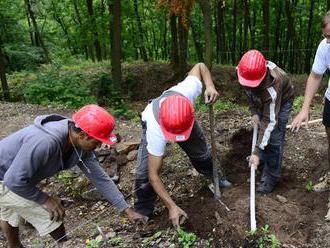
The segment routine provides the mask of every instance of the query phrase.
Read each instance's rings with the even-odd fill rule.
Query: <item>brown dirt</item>
[[[232,210],[228,213],[221,204],[215,201],[206,186],[206,181],[200,176],[194,176],[188,160],[176,145],[169,145],[162,175],[165,185],[176,202],[190,217],[183,227],[187,231],[194,232],[199,238],[193,247],[207,247],[208,240],[215,247],[253,247],[246,241],[246,233],[249,229],[249,170],[245,158],[250,153],[252,136],[249,126],[249,118],[245,113],[233,110],[217,115],[216,132],[216,140],[221,166],[225,168],[227,176],[235,185],[231,188],[223,190],[221,200]],[[257,194],[256,202],[257,223],[258,229],[268,224],[272,233],[276,234],[281,243],[298,247],[330,247],[329,224],[324,223],[328,193],[307,192],[305,188],[306,184],[310,180],[316,183],[318,178],[327,171],[326,146],[326,137],[321,123],[311,126],[309,130],[303,129],[296,135],[288,131],[283,163],[283,177],[273,193],[265,195]],[[116,236],[123,239],[120,247],[168,247],[172,244],[179,248],[178,241],[167,218],[167,212],[161,203],[158,204],[155,218],[145,227],[136,228],[129,224],[126,219],[118,215],[108,203],[101,201],[96,202],[83,200],[78,196],[73,196],[68,188],[60,181],[52,179],[43,184],[52,193],[75,200],[73,204],[67,209],[67,215],[65,223],[70,239],[63,247],[82,247],[86,239],[93,239],[98,235],[96,224],[105,232],[116,231]],[[56,112],[68,115],[73,111],[41,107],[32,105],[0,103],[0,110],[2,114],[0,136],[3,137],[33,121],[35,115]],[[140,134],[140,123],[122,120],[116,127],[116,131],[120,133],[124,140],[137,140]],[[121,176],[120,187],[125,195],[129,196],[132,192],[134,177],[132,173],[136,163],[130,163],[120,169]],[[55,247],[54,243],[49,237],[41,238],[31,229],[25,227],[22,234],[24,244],[44,244],[48,247]],[[202,127],[208,131],[208,115],[203,113],[199,117]],[[278,202],[277,195],[287,198],[287,203]],[[162,230],[161,235],[153,240],[154,234]],[[128,197],[128,201],[132,202],[134,198]],[[312,113],[317,118],[320,113]],[[114,247],[107,244],[105,247]]]

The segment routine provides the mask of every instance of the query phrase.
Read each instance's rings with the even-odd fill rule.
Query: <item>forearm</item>
[[[166,190],[163,183],[158,175],[151,175],[153,176],[149,176],[149,180],[153,188],[163,202],[165,206],[169,209],[177,204],[173,201],[169,194]]]
[[[313,98],[315,95],[321,83],[322,77],[322,75],[315,74],[314,72],[311,72],[308,78],[306,85],[305,93],[304,98],[304,102],[302,107],[302,111],[306,111],[308,112]]]
[[[207,67],[204,63],[200,63],[198,64],[199,66],[200,72],[202,80],[204,83],[206,88],[212,87],[210,88],[215,88],[211,75],[211,73]]]

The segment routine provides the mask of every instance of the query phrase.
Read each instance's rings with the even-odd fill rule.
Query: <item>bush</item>
[[[52,66],[46,73],[40,72],[42,73],[37,74],[36,78],[30,81],[28,81],[24,87],[23,92],[24,98],[27,102],[35,104],[48,105],[50,104],[55,105],[63,105],[72,108],[78,108],[82,106],[87,104],[96,103],[96,97],[91,95],[91,93],[89,85],[83,82],[81,74],[77,73],[73,74],[68,74],[60,75],[59,70],[56,66]]]
[[[9,46],[5,47],[5,52],[7,60],[7,65],[6,67],[8,71],[17,71],[29,69],[33,69],[37,68],[40,64],[45,63],[45,58],[43,52],[41,48],[23,45],[11,45],[13,46]]]

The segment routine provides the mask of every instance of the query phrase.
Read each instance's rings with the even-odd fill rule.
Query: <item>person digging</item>
[[[111,145],[116,142],[116,136],[112,134],[115,122],[111,114],[97,105],[87,105],[72,115],[72,120],[56,114],[37,117],[33,124],[10,135],[0,141],[0,208],[1,228],[8,242],[8,247],[12,248],[23,247],[20,241],[18,225],[20,217],[24,219],[35,227],[41,236],[49,234],[57,241],[61,242],[67,240],[63,220],[66,211],[61,203],[61,199],[55,196],[51,196],[40,190],[37,186],[40,181],[54,175],[60,171],[72,168],[77,165],[108,201],[116,207],[119,212],[125,212],[131,222],[142,220],[143,216],[135,212],[127,203],[115,184],[104,171],[100,165],[93,151],[103,142]]]
[[[262,54],[256,50],[250,50],[243,55],[237,67],[237,74],[239,83],[244,89],[248,97],[250,108],[252,115],[251,121],[253,126],[259,126],[259,133],[255,148],[249,159],[249,164],[257,166],[261,163],[262,169],[261,183],[257,189],[258,192],[271,193],[281,177],[281,172],[284,142],[285,140],[286,126],[293,102],[294,98],[294,91],[285,72],[272,62],[266,60]]]
[[[209,71],[205,64],[197,63],[189,72],[187,77],[180,83],[163,92],[161,96],[151,101],[142,113],[142,127],[143,131],[139,148],[137,161],[135,186],[136,198],[134,206],[137,212],[145,216],[151,217],[155,206],[155,200],[158,195],[169,211],[169,218],[175,227],[179,226],[180,220],[187,218],[187,214],[175,203],[166,190],[162,181],[159,175],[162,165],[165,148],[167,142],[177,142],[180,147],[188,156],[192,164],[198,172],[202,174],[211,181],[213,174],[212,170],[213,166],[211,152],[206,142],[205,137],[198,123],[195,118],[195,114],[193,104],[198,96],[202,93],[202,80],[206,88],[204,94],[206,103],[214,103],[218,97],[218,93],[215,88]],[[220,187],[228,187],[232,184],[222,177],[219,181]]]
[[[293,120],[291,126],[291,130],[297,132],[300,128],[303,122],[308,123],[309,117],[310,106],[313,99],[317,91],[321,84],[323,75],[326,71],[330,69],[330,55],[329,57],[330,49],[330,10],[323,16],[321,24],[322,35],[323,39],[319,44],[316,52],[312,68],[306,83],[306,87],[305,91],[304,100],[301,110],[297,116]],[[325,127],[326,135],[327,133],[328,153],[328,164],[330,167],[330,79],[328,82],[328,87],[325,93],[324,101],[323,120],[322,122]],[[314,186],[314,191],[318,192],[329,191],[330,189],[330,172],[328,171],[325,175],[320,178],[319,183]],[[330,197],[328,203],[328,211],[325,217],[325,221],[330,221]]]

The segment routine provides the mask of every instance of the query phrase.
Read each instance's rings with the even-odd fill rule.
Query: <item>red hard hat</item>
[[[165,98],[161,103],[159,114],[160,125],[166,140],[178,142],[187,140],[189,138],[194,122],[195,118],[195,114],[194,109],[190,101],[186,97],[179,95],[173,95]]]
[[[76,125],[80,128],[90,136],[104,143],[112,145],[112,144],[116,143],[117,139],[115,135],[112,132],[114,128],[115,124],[115,120],[113,116],[104,109],[96,105],[87,105],[82,107],[79,111],[73,114],[72,118]]]
[[[262,54],[262,53],[257,50],[250,50],[243,55],[237,67],[237,71],[238,79],[241,85],[249,87],[257,87],[262,81],[266,75],[267,71],[266,62],[266,60]]]

